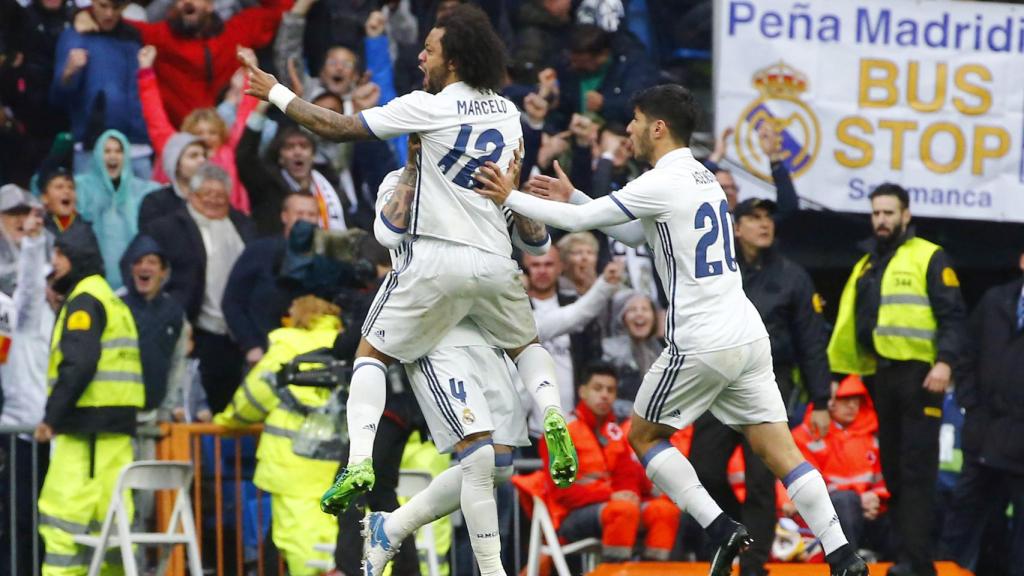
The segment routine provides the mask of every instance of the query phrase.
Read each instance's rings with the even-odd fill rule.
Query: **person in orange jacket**
[[[578,391],[580,400],[569,424],[569,431],[577,450],[579,464],[576,483],[561,490],[547,477],[546,499],[555,526],[562,538],[571,541],[600,535],[602,542],[602,558],[606,561],[624,561],[632,558],[639,530],[643,527],[647,533],[641,553],[643,559],[666,560],[675,542],[681,511],[667,498],[651,498],[650,487],[643,469],[628,443],[627,436],[616,422],[612,409],[617,393],[618,379],[614,367],[605,363],[593,363],[585,370]],[[540,452],[546,466],[548,457],[546,444],[541,442]]]
[[[882,477],[878,443],[876,438],[878,419],[871,399],[859,376],[850,375],[841,382],[829,407],[832,422],[828,432],[822,439],[813,432],[809,423],[810,409],[804,422],[793,430],[794,440],[809,462],[818,468],[824,478],[843,530],[854,549],[862,540],[866,524],[877,520],[884,512],[889,493]],[[787,511],[792,505],[782,507]]]

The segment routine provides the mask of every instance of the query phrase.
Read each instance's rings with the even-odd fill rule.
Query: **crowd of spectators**
[[[0,0],[0,238],[0,307],[18,317],[0,374],[3,393],[1,424],[32,426],[41,420],[46,402],[46,370],[56,297],[45,289],[54,240],[66,235],[97,245],[108,281],[131,309],[138,327],[147,400],[142,418],[205,422],[226,409],[249,370],[265,357],[270,332],[286,325],[290,305],[304,291],[287,257],[313,230],[372,230],[377,189],[386,174],[406,161],[405,139],[338,144],[302,130],[268,105],[248,96],[236,53],[249,50],[297,95],[327,108],[351,115],[421,87],[416,55],[436,18],[464,0],[205,0]],[[521,262],[542,342],[556,361],[564,410],[578,415],[572,429],[586,466],[607,475],[607,486],[560,493],[551,485],[529,484],[550,501],[565,536],[602,535],[607,559],[703,557],[704,550],[694,529],[636,470],[622,429],[643,376],[661,353],[666,298],[647,247],[632,248],[598,232],[566,234],[552,230],[556,245],[544,256],[522,255]],[[510,61],[504,93],[521,108],[525,145],[523,181],[538,173],[568,180],[593,199],[608,195],[643,173],[626,134],[632,93],[657,83],[702,81],[710,42],[710,2],[688,0],[478,0],[509,48]],[[867,387],[857,377],[831,373],[824,360],[829,331],[811,278],[774,245],[774,229],[800,208],[778,135],[766,121],[758,134],[778,193],[776,201],[738,198],[736,181],[722,164],[730,134],[722,134],[705,162],[721,183],[734,215],[737,253],[746,288],[769,326],[777,375],[800,449],[824,474],[848,536],[882,560],[899,560],[890,544],[887,491],[875,438],[880,422]],[[963,337],[963,372],[957,372],[957,397],[968,411],[961,458],[972,490],[953,498],[948,517],[1005,522],[1006,502],[1024,511],[1020,445],[1012,440],[1024,424],[1019,381],[1024,304],[1018,283],[987,295]],[[710,418],[673,439],[693,460],[709,490],[739,519],[753,506],[770,509],[766,535],[776,560],[810,560],[821,556],[781,491],[767,481],[738,435]],[[967,567],[1011,547],[983,546],[960,522],[948,521],[941,551]],[[335,300],[345,317],[353,301],[364,301],[377,273],[344,267]],[[1000,494],[995,509],[977,499],[987,490]],[[961,450],[958,431],[942,451]],[[1024,532],[1018,521],[1012,528],[1017,544]]]

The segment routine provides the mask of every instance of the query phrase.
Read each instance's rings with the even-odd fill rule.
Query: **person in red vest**
[[[622,429],[615,420],[612,408],[617,393],[618,379],[614,367],[605,363],[594,363],[587,367],[578,390],[579,401],[568,427],[579,457],[577,480],[572,486],[559,490],[547,476],[546,500],[555,526],[561,537],[569,541],[601,536],[603,561],[623,561],[631,559],[641,525],[647,531],[640,557],[651,560],[667,560],[675,541],[681,512],[669,499],[651,497],[651,486]],[[548,457],[546,445],[542,441],[540,451],[546,467]]]
[[[809,462],[819,470],[824,478],[843,530],[853,548],[858,548],[865,534],[865,527],[883,514],[889,493],[882,477],[878,443],[876,438],[878,419],[871,399],[859,376],[850,375],[841,382],[829,407],[832,421],[828,432],[823,438],[814,433],[809,423],[810,409],[804,422],[793,430],[794,440]],[[793,511],[792,505],[782,509]]]

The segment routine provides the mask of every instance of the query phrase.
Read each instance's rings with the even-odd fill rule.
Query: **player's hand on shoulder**
[[[511,181],[510,175],[505,174],[499,166],[492,162],[488,162],[480,167],[474,177],[480,186],[477,188],[477,192],[483,196],[490,199],[500,206],[504,204],[514,187]]]

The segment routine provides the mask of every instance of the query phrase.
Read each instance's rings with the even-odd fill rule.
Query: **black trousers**
[[[742,434],[721,423],[710,413],[706,413],[695,422],[690,457],[699,479],[709,494],[731,518],[741,518],[755,541],[750,549],[740,557],[741,574],[758,574],[762,572],[768,559],[775,532],[776,519],[775,476],[754,452]],[[727,469],[729,459],[737,446],[742,446],[746,465],[745,478],[747,495],[742,505],[737,501],[729,482]]]
[[[364,496],[360,496],[348,509],[338,516],[339,531],[335,554],[335,562],[338,569],[348,576],[361,574],[363,539],[360,534],[364,508],[368,506],[370,510],[390,512],[398,508],[397,489],[400,466],[404,448],[412,431],[409,427],[402,426],[385,415],[380,420],[374,443],[373,460],[375,475],[374,488]],[[410,535],[401,543],[401,547],[392,564],[392,575],[397,576],[419,576],[420,570],[414,535]],[[348,460],[348,448],[342,456],[343,463]]]
[[[945,555],[953,559],[961,566],[978,573],[983,573],[978,566],[986,525],[991,522],[1006,523],[1006,512],[1008,503],[1013,507],[1012,527],[1010,531],[1009,558],[994,559],[1008,568],[1007,573],[1013,576],[1024,576],[1024,475],[988,467],[972,459],[965,461],[956,485],[943,532],[942,545]]]
[[[890,508],[898,563],[908,566],[917,576],[932,576],[936,573],[933,562],[931,529],[939,462],[939,433],[942,421],[941,414],[943,394],[929,392],[922,387],[930,368],[927,363],[912,361],[890,361],[880,360],[877,372],[868,382],[878,415],[879,427],[878,437],[883,475],[891,495]]]
[[[245,357],[235,341],[229,335],[219,335],[196,328],[194,332],[195,347],[193,354],[199,361],[199,371],[202,385],[207,396],[207,401],[213,414],[221,413],[228,405],[235,391],[241,382],[244,374]]]

